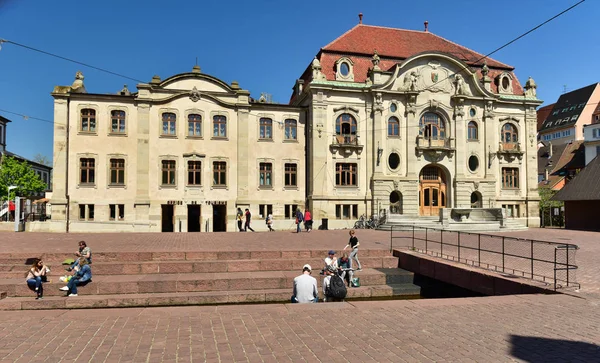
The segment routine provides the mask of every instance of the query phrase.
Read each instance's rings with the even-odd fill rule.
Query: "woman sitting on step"
[[[87,258],[80,258],[78,264],[79,269],[77,271],[69,281],[67,286],[59,288],[62,291],[66,291],[68,297],[78,296],[77,291],[77,285],[81,285],[86,284],[91,281],[92,276],[92,272],[89,264]]]
[[[36,260],[28,272],[26,283],[27,283],[28,287],[36,292],[36,300],[43,299],[43,287],[42,283],[46,281],[46,274],[50,272],[50,269],[44,265],[42,259],[36,259]]]

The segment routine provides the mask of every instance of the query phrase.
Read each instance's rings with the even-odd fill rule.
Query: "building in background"
[[[585,161],[586,165],[590,163],[596,156],[600,155],[600,102],[596,107],[592,115],[592,123],[588,125],[584,125],[584,133],[585,155]]]
[[[536,84],[530,77],[523,88],[515,75],[513,67],[489,58],[429,32],[366,26],[362,22],[320,50],[296,82],[289,105],[268,103],[262,96],[257,102],[235,82],[229,84],[201,72],[199,67],[163,80],[156,75],[150,82],[137,85],[138,92],[132,93],[126,88],[116,94],[87,93],[80,72],[72,86],[56,86],[52,95],[55,99],[53,216],[54,230],[87,231],[236,231],[236,208],[251,210],[255,226],[264,226],[264,217],[270,213],[283,230],[294,226],[293,211],[300,207],[311,210],[317,227],[348,228],[362,215],[386,213],[425,219],[438,216],[442,208],[501,207],[524,225],[538,226],[536,108],[543,102],[536,97]]]
[[[600,103],[600,83],[595,83],[586,87],[573,91],[561,95],[553,107],[551,112],[544,120],[541,129],[539,129],[539,139],[545,143],[550,142],[554,144],[567,143],[574,140],[583,140],[583,126],[589,124],[593,123],[595,119],[599,118],[600,112],[596,112],[598,104]],[[548,110],[544,107],[537,112],[543,114]]]

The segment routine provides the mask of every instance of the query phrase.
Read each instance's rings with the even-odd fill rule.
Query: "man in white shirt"
[[[325,258],[325,266],[324,271],[326,270],[328,266],[332,266],[333,268],[337,270],[338,268],[338,259],[335,257],[336,253],[334,250],[330,250],[328,253],[328,257]]]
[[[293,291],[293,295],[291,299],[291,303],[307,303],[318,302],[317,280],[311,276],[312,267],[308,264],[303,266],[303,274],[294,278]]]

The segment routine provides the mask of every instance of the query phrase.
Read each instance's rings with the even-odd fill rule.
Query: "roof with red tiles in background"
[[[466,63],[472,71],[477,72],[477,77],[481,78],[481,68],[484,64],[484,55],[460,45],[427,31],[420,31],[365,25],[360,23],[321,49],[317,57],[322,65],[322,71],[328,80],[335,80],[336,72],[336,62],[343,56],[350,58],[353,63],[354,82],[366,82],[368,71],[373,66],[371,60],[375,49],[380,57],[380,68],[387,71],[408,58],[423,52],[435,52],[448,54]],[[514,67],[500,62],[491,58],[485,58],[485,61],[490,69],[488,75],[492,79],[504,72],[512,73],[513,83],[513,94],[522,95],[524,90],[513,72]],[[311,81],[310,64],[301,77],[307,84]],[[490,90],[497,94],[497,85],[492,81]]]

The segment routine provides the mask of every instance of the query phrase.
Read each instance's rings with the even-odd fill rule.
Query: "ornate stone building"
[[[329,228],[351,227],[360,215],[377,214],[380,210],[413,218],[439,215],[441,208],[505,207],[511,216],[530,226],[539,226],[537,185],[536,122],[536,85],[530,77],[523,90],[511,67],[494,60],[428,32],[368,26],[361,23],[322,49],[297,81],[289,105],[253,101],[235,82],[229,85],[194,68],[192,72],[137,85],[138,93],[130,93],[126,88],[116,95],[86,93],[80,73],[72,87],[55,87],[55,155],[52,223],[76,230],[158,231],[236,230],[236,208],[249,208],[256,220],[271,212],[282,230],[293,227],[293,209],[306,206],[313,212],[316,228],[326,219]],[[264,221],[254,224],[264,229]]]

